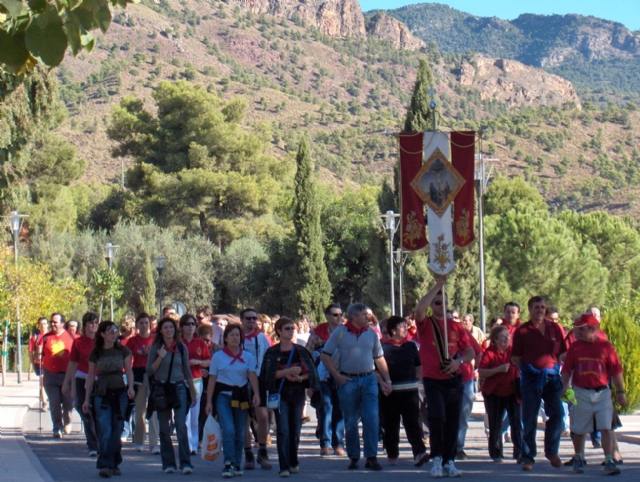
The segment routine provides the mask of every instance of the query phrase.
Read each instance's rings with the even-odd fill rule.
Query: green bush
[[[616,409],[621,413],[633,413],[640,405],[640,390],[637,384],[637,380],[640,380],[640,327],[634,323],[628,311],[619,307],[615,307],[605,311],[603,315],[603,320],[601,326],[602,330],[606,333],[610,341],[615,347],[622,364],[624,371],[623,375],[626,393],[627,403],[627,407],[621,408],[616,403]]]

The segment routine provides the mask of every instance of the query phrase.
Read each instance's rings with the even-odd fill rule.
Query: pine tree
[[[317,199],[315,183],[312,176],[313,168],[308,140],[304,137],[300,144],[296,158],[297,170],[294,181],[295,187],[294,224],[297,257],[292,278],[296,280],[295,299],[298,314],[311,316],[314,322],[321,322],[324,308],[330,300],[331,288],[325,263],[320,219],[321,209]]]
[[[150,314],[155,313],[156,301],[156,286],[154,278],[153,268],[149,257],[147,255],[144,266],[144,275],[145,285],[141,293],[141,299],[144,311]]]
[[[405,132],[422,132],[434,129],[432,111],[429,105],[430,101],[429,89],[433,83],[433,73],[426,60],[420,60],[417,77],[410,105],[405,122],[404,129]]]

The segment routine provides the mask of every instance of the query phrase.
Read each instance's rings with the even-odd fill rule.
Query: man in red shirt
[[[34,334],[30,339],[28,345],[28,351],[31,363],[37,376],[40,378],[42,376],[41,365],[41,359],[42,355],[41,348],[41,341],[43,337],[49,330],[48,325],[48,321],[46,317],[42,317],[38,319],[38,335]],[[40,384],[40,396],[42,411],[48,411],[48,405],[45,396],[44,388],[43,384]]]
[[[511,343],[513,343],[513,338],[514,332],[522,325],[519,319],[520,315],[520,306],[515,302],[507,302],[504,308],[504,315],[502,324],[508,328],[511,339]]]
[[[624,407],[627,403],[624,389],[623,370],[618,356],[612,344],[598,335],[599,327],[599,320],[591,314],[585,314],[573,323],[576,340],[569,348],[562,370],[563,396],[567,396],[567,389],[574,388],[576,404],[571,406],[571,428],[575,453],[573,461],[573,470],[579,473],[584,472],[584,436],[593,430],[594,426],[602,432],[602,444],[605,457],[604,473],[608,475],[620,474],[612,455],[613,446],[612,433],[613,406],[609,385],[609,377],[613,378],[618,403]]]
[[[444,342],[444,331],[443,288],[446,278],[440,275],[436,284],[418,303],[415,313],[420,343],[419,353],[421,358],[423,379],[428,409],[428,421],[431,445],[431,455],[433,459],[432,476],[438,478],[444,475],[451,477],[461,476],[461,472],[455,467],[454,461],[456,453],[463,389],[460,373],[462,363],[470,363],[475,355],[468,333],[461,324],[452,321],[447,323],[447,346]],[[433,316],[427,316],[427,311],[430,307]]]
[[[41,351],[43,355],[42,363],[44,388],[48,398],[50,407],[53,427],[53,438],[60,438],[63,430],[68,435],[71,431],[71,412],[73,408],[73,400],[70,396],[62,394],[62,389],[69,361],[74,338],[65,328],[65,317],[59,313],[54,313],[51,317],[51,331],[44,336],[41,341]]]
[[[521,391],[523,422],[523,458],[522,470],[531,471],[537,454],[536,439],[538,413],[543,399],[546,413],[549,418],[545,427],[544,452],[553,467],[561,467],[562,463],[558,455],[560,439],[563,428],[563,416],[564,412],[561,401],[562,385],[559,370],[559,361],[564,351],[564,332],[561,325],[545,319],[546,301],[540,295],[529,299],[528,306],[530,314],[530,321],[521,325],[514,333],[512,352],[512,361],[521,371]]]

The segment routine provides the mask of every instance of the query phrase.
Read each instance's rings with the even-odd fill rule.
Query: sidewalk
[[[16,386],[14,377],[7,387],[0,388],[0,419],[2,426],[0,441],[0,481],[46,481],[99,480],[95,466],[95,458],[88,457],[77,413],[73,419],[73,434],[60,440],[51,438],[51,421],[48,413],[43,413],[41,432],[37,393],[37,381],[24,382],[22,386]],[[365,471],[363,459],[360,470],[347,471],[347,457],[320,457],[318,443],[314,436],[315,420],[303,426],[300,448],[301,475],[309,482],[353,482],[354,478],[376,479],[381,482],[395,476],[410,481],[421,482],[430,477],[430,463],[418,469],[412,465],[412,455],[407,443],[402,444],[400,459],[396,467],[386,467],[386,455],[379,449],[379,458],[384,467],[382,472]],[[467,477],[473,477],[474,482],[497,481],[513,482],[514,478],[539,479],[543,477],[577,477],[569,468],[553,469],[540,454],[533,472],[525,473],[512,459],[500,465],[492,463],[488,457],[482,420],[484,409],[482,402],[475,402],[465,448],[470,459],[455,463]],[[625,462],[621,467],[622,473],[616,480],[636,482],[640,476],[640,415],[622,416],[624,428],[618,431],[620,446]],[[159,456],[151,455],[148,450],[138,453],[128,441],[123,447],[123,476],[117,478],[117,482],[133,482],[152,481],[171,476],[162,474]],[[208,480],[220,477],[222,461],[204,462],[198,457],[191,457],[196,472],[190,476],[193,481]],[[591,449],[589,443],[586,453],[588,464],[587,473],[580,475],[580,480],[602,478],[600,463],[603,459],[602,451]],[[245,472],[244,478],[257,482],[265,478],[279,479],[275,441],[268,449],[274,467],[271,471],[255,470]],[[560,452],[561,458],[566,461],[573,453],[569,438],[562,438]],[[538,432],[538,449],[542,450],[542,431]],[[512,447],[508,444],[504,453],[509,454]],[[314,411],[310,408],[309,414],[313,419]]]

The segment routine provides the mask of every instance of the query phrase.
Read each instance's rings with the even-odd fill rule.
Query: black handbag
[[[173,384],[168,381],[163,383],[164,382],[152,382],[150,397],[153,402],[153,406],[156,411],[166,410],[170,408],[175,408],[177,402],[178,406],[179,404],[175,384]],[[170,380],[172,371],[175,352],[172,352],[170,363],[170,370],[167,378]]]

